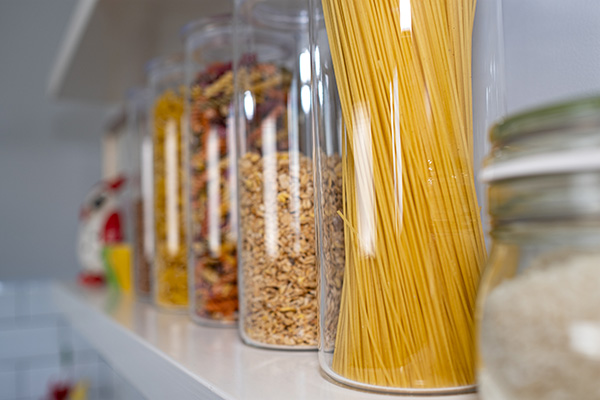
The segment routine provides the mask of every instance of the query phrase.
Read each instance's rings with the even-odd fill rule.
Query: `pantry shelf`
[[[179,33],[181,27],[187,22],[199,18],[232,11],[232,1],[190,0],[81,0],[77,4],[67,26],[49,78],[47,89],[49,95],[59,99],[105,103],[119,102],[131,86],[142,84],[144,77],[144,65],[150,58],[175,51],[181,44]]]
[[[399,397],[357,391],[340,386],[330,381],[319,372],[316,352],[288,352],[253,348],[242,344],[235,329],[221,329],[201,327],[193,323],[184,315],[176,315],[158,311],[149,304],[137,301],[133,297],[104,289],[85,289],[74,284],[54,283],[53,288],[53,298],[58,308],[74,328],[79,331],[112,367],[132,384],[148,399],[203,399],[320,400],[391,400]],[[439,397],[427,397],[428,400],[478,400],[475,394]],[[401,397],[408,400],[412,397]]]

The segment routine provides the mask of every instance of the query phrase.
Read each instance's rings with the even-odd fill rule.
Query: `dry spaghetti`
[[[473,310],[481,266],[486,256],[474,184],[470,69],[471,39],[475,2],[467,0],[431,0],[427,1],[391,0],[323,0],[325,19],[346,130],[342,154],[343,206],[339,213],[345,224],[345,269],[332,369],[338,374],[351,380],[374,385],[403,388],[440,388],[474,384]]]

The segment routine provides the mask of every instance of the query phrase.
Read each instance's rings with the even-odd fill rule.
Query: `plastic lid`
[[[242,15],[251,23],[264,27],[285,30],[304,30],[308,28],[309,18],[309,12],[307,2],[302,0],[246,0],[242,7]]]
[[[184,60],[184,52],[177,52],[172,54],[164,56],[157,57],[151,60],[146,64],[145,69],[147,74],[151,74],[157,71],[172,68],[178,68],[182,67]]]
[[[126,104],[129,111],[127,112],[137,112],[146,108],[148,103],[149,103],[151,94],[149,89],[146,87],[132,87],[127,90],[126,95]]]
[[[144,101],[149,95],[149,89],[146,87],[131,87],[126,90],[126,92],[125,96],[128,101],[135,102],[139,100],[140,101]]]
[[[197,32],[209,33],[213,32],[218,33],[227,33],[231,34],[233,25],[233,16],[230,14],[222,14],[214,16],[202,18],[189,22],[182,27],[180,31],[180,36],[184,41],[191,35]]]

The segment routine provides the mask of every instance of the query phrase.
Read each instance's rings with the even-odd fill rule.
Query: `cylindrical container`
[[[477,320],[480,357],[478,373],[481,400],[588,399],[600,398],[598,379],[600,372],[600,312],[600,196],[600,98],[589,98],[551,106],[513,116],[494,127],[491,134],[493,149],[481,176],[489,183],[489,212],[491,216],[493,245],[478,297]]]
[[[316,212],[320,274],[320,366],[333,380],[359,388],[385,392],[426,394],[467,392],[475,389],[474,309],[480,274],[487,256],[481,210],[482,189],[475,180],[485,146],[484,137],[487,123],[503,114],[501,4],[495,0],[467,1],[311,0],[311,50],[313,65]]]
[[[187,193],[189,206],[188,235],[188,254],[190,270],[190,310],[192,318],[197,322],[214,325],[230,325],[236,322],[238,314],[237,265],[237,215],[235,135],[233,125],[233,33],[232,16],[225,15],[195,21],[184,27],[186,62],[186,84],[190,86],[187,102],[189,120],[186,141],[189,180]]]
[[[183,56],[177,55],[158,59],[150,63],[148,67],[149,86],[151,91],[151,103],[150,122],[153,138],[153,174],[155,255],[154,260],[154,300],[156,305],[165,309],[186,311],[188,305],[187,250],[185,219],[184,178],[184,157],[182,131],[184,112],[184,79]]]
[[[132,251],[134,284],[135,292],[138,298],[146,300],[151,299],[153,252],[154,244],[152,218],[153,213],[152,180],[153,175],[152,164],[152,137],[148,124],[149,90],[140,88],[129,92],[126,105],[128,132],[130,140],[129,145],[129,159],[130,165],[128,177],[129,181],[129,209],[130,223],[126,225],[130,233]]]
[[[298,350],[316,349],[318,332],[317,269],[315,253],[314,193],[313,189],[310,69],[307,5],[302,1],[251,1],[237,2],[236,92],[239,120],[238,189],[240,222],[239,257],[240,267],[240,332],[245,343],[261,347]]]

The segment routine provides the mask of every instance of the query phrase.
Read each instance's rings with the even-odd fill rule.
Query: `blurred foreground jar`
[[[491,136],[494,147],[482,176],[489,184],[489,212],[492,218],[493,245],[486,271],[483,277],[478,302],[478,338],[480,354],[479,376],[480,394],[483,400],[525,400],[600,399],[600,373],[600,279],[600,98],[580,100],[539,109],[511,117],[493,128]]]
[[[183,55],[177,55],[154,60],[148,67],[148,76],[151,93],[151,104],[150,121],[153,137],[153,167],[155,256],[154,261],[154,302],[161,308],[176,310],[186,310],[188,304],[187,251],[184,200],[184,168],[182,142],[182,126],[184,111],[184,80]]]
[[[233,20],[229,14],[195,21],[184,27],[186,58],[186,82],[189,86],[188,107],[188,130],[186,139],[188,166],[189,235],[190,295],[190,308],[192,319],[203,324],[230,325],[236,322],[238,314],[237,265],[237,214],[234,118],[232,105],[234,84],[233,73]]]
[[[296,350],[317,349],[317,268],[315,252],[314,190],[313,183],[311,114],[312,110],[310,82],[311,72],[308,31],[308,6],[303,0],[250,0],[237,2],[237,52],[236,97],[239,113],[238,191],[240,216],[240,264],[241,302],[240,333],[246,343],[262,347]]]
[[[313,65],[313,102],[315,117],[315,176],[320,274],[320,367],[333,379],[355,387],[385,392],[431,394],[474,391],[475,373],[474,309],[480,274],[487,258],[482,215],[482,189],[476,182],[477,168],[485,151],[485,133],[489,124],[504,113],[502,62],[501,3],[495,0],[467,1],[311,0],[311,46]]]
[[[130,91],[127,100],[127,122],[130,140],[130,172],[129,176],[130,210],[129,214],[131,218],[127,227],[130,232],[132,251],[134,282],[135,293],[139,298],[147,300],[151,298],[153,251],[154,246],[152,218],[153,211],[152,182],[153,173],[152,166],[152,136],[148,126],[149,96],[149,90],[140,88]]]

